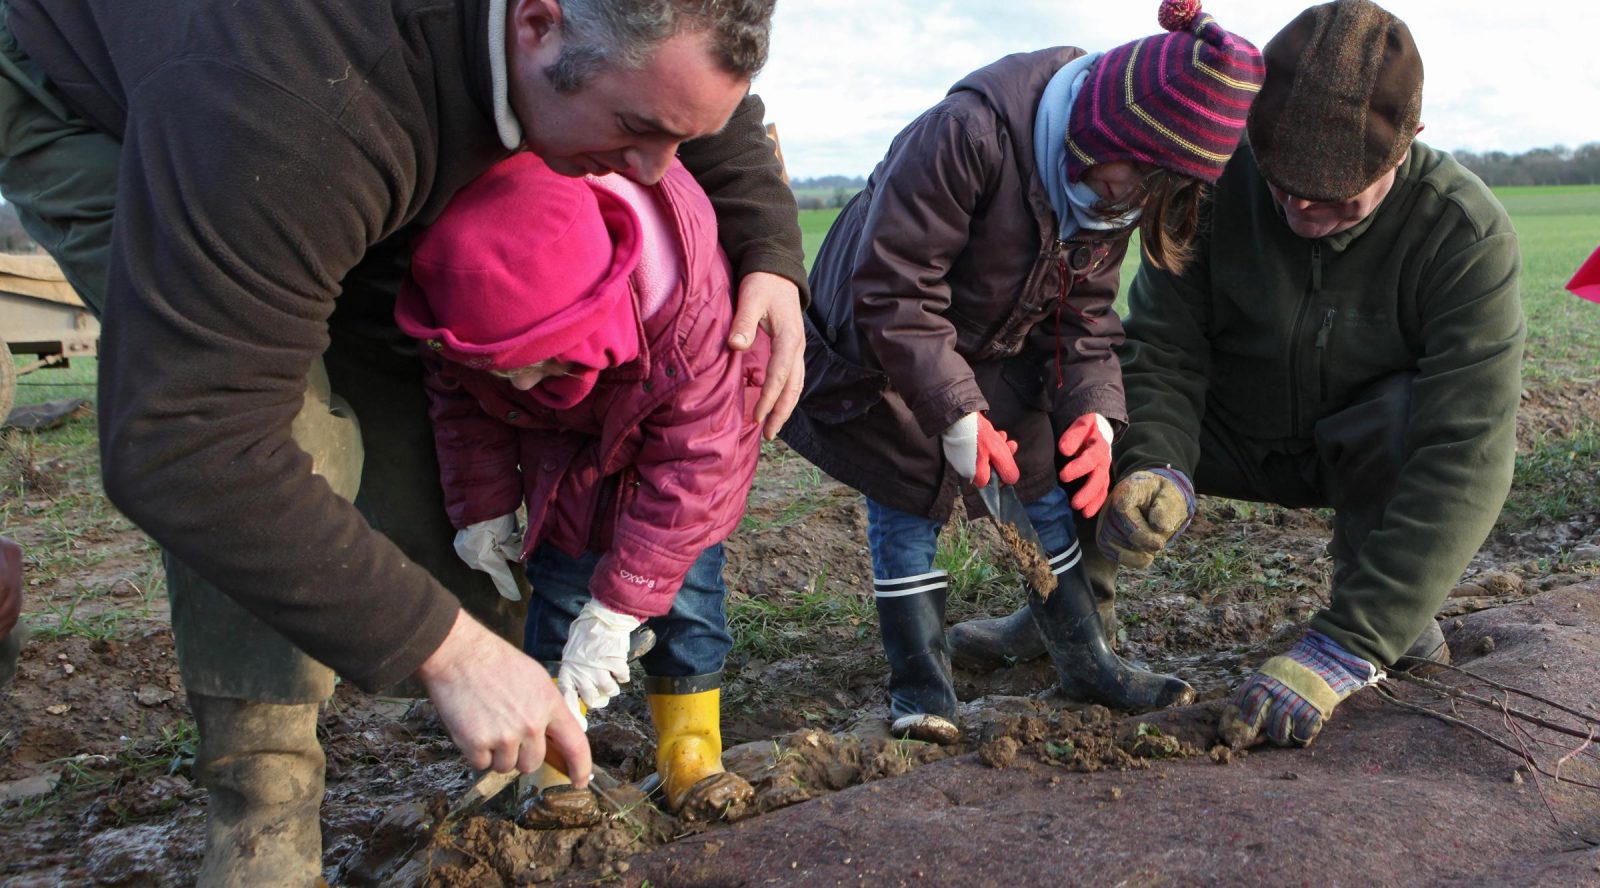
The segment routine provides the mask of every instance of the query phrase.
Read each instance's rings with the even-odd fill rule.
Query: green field
[[[1525,372],[1532,381],[1573,376],[1593,380],[1600,368],[1600,305],[1575,297],[1563,288],[1578,266],[1600,243],[1600,186],[1536,187],[1501,188],[1497,193],[1511,215],[1521,243],[1523,263],[1522,291],[1530,332],[1529,358]]]

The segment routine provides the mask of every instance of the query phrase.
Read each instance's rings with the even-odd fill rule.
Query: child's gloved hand
[[[613,611],[591,599],[570,626],[557,679],[558,688],[576,712],[574,697],[592,710],[603,708],[629,679],[629,664],[630,636],[644,621],[630,615]]]
[[[489,574],[501,596],[512,601],[520,601],[521,595],[509,562],[520,561],[523,538],[517,527],[516,517],[514,513],[474,524],[459,530],[454,542],[455,551],[468,566]]]
[[[966,415],[943,432],[941,438],[944,454],[958,474],[976,486],[983,487],[989,483],[991,470],[998,471],[1001,481],[1006,484],[1016,484],[1020,477],[1020,472],[1013,457],[1019,444],[1008,440],[1005,433],[996,429],[982,414],[975,412]]]
[[[1110,486],[1112,428],[1109,421],[1099,413],[1088,413],[1077,418],[1064,432],[1058,442],[1059,452],[1068,460],[1058,476],[1063,483],[1083,478],[1083,484],[1072,498],[1071,505],[1086,517],[1092,517],[1099,512],[1106,499]]]

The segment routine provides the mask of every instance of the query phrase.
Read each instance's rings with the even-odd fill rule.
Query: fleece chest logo
[[[619,569],[620,576],[626,581],[634,585],[643,587],[653,590],[656,585],[656,580],[652,578],[636,574],[624,569]]]

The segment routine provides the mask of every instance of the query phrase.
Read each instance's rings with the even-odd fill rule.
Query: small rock
[[[1523,785],[1524,781],[1520,770],[1514,770],[1509,777],[1509,782],[1515,786],[1519,786]]]
[[[1568,553],[1571,561],[1576,562],[1591,562],[1600,561],[1600,546],[1592,545],[1578,546]]]
[[[1465,627],[1464,620],[1457,618],[1452,621],[1451,627],[1452,631],[1458,631]]]
[[[175,695],[172,691],[150,685],[141,685],[135,695],[136,702],[143,706],[154,707],[174,699]]]
[[[1293,781],[1299,779],[1299,775],[1295,772],[1285,772],[1280,775],[1280,779]]]
[[[54,715],[62,715],[70,711],[72,708],[71,704],[62,703],[64,704],[56,704],[45,707],[45,711],[49,714]]]
[[[1488,590],[1484,587],[1476,583],[1467,582],[1459,584],[1452,588],[1448,594],[1448,598],[1480,597],[1488,594]]]
[[[1476,647],[1477,651],[1480,655],[1485,655],[1494,651],[1496,646],[1493,637],[1489,635],[1485,635],[1479,641]]]
[[[61,779],[59,774],[51,773],[36,775],[18,780],[0,783],[0,803],[25,800],[47,794],[53,791]]]
[[[1112,786],[1110,790],[1109,795],[1110,800],[1115,801],[1120,801],[1123,797],[1123,790],[1119,787]]]

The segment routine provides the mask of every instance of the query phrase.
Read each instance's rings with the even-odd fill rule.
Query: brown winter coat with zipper
[[[822,245],[809,277],[813,299],[807,311],[806,389],[782,436],[791,447],[837,479],[890,508],[944,520],[964,485],[943,457],[940,435],[949,425],[971,411],[987,411],[991,422],[1019,442],[1020,497],[1035,500],[1055,485],[1055,440],[1074,418],[1097,411],[1119,427],[1127,420],[1116,348],[1123,340],[1123,326],[1112,309],[1129,232],[1083,232],[1066,242],[1057,241],[1057,220],[1035,166],[1033,135],[1036,106],[1052,75],[1084,51],[1060,47],[1006,57],[969,75],[898,135],[863,190],[846,205]]]

